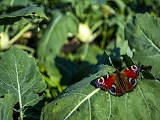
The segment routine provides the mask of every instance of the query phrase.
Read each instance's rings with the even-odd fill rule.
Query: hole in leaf
[[[33,16],[35,16],[37,14],[34,12],[32,12]]]
[[[3,96],[0,96],[0,98],[4,98],[4,94]]]
[[[19,108],[20,110],[19,103],[20,102],[17,102],[14,107],[13,114],[13,118],[14,120],[18,120],[18,118],[20,115]]]
[[[75,110],[78,112],[81,110],[78,108]]]

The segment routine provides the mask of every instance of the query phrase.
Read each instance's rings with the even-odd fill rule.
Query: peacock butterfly
[[[97,87],[102,88],[105,90],[109,91],[109,93],[115,96],[121,96],[126,93],[133,91],[133,90],[136,86],[138,82],[137,83],[137,79],[139,71],[140,68],[138,66],[134,65],[130,67],[122,70],[120,71],[116,70],[116,72],[99,78],[95,81]]]

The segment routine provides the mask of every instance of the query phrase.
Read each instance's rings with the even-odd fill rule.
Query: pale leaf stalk
[[[83,59],[85,59],[88,53],[89,47],[89,43],[91,42],[86,42],[85,45],[85,47],[83,55]],[[90,39],[90,41],[92,41],[100,34],[102,30],[100,29],[93,34],[92,35]]]
[[[15,45],[15,46],[21,49],[26,50],[30,52],[32,53],[30,54],[34,54],[35,52],[36,51],[32,48],[24,45],[16,44]]]
[[[85,59],[88,53],[89,46],[89,42],[86,42],[85,45],[85,47],[83,55],[83,59]]]
[[[28,23],[21,31],[10,40],[10,45],[17,41],[18,39],[19,38],[28,30],[32,27],[33,24],[32,23]]]
[[[103,24],[103,21],[101,20],[102,21],[98,21],[91,29],[92,33],[99,27]]]
[[[92,34],[91,39],[90,37],[90,41],[93,41],[97,36],[101,34],[102,30],[103,29],[99,29],[99,30]]]

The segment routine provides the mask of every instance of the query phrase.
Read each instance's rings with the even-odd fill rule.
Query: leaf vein
[[[71,114],[84,102],[96,93],[101,89],[99,88],[95,89],[94,91],[87,95],[86,96],[83,100],[80,100],[82,101],[78,103],[72,110],[64,119],[64,120],[68,119]]]
[[[138,86],[137,86],[143,98],[146,105],[149,117],[151,120],[151,114],[150,113],[149,106],[143,93],[140,87]]]
[[[147,39],[151,44],[154,48],[155,47],[156,50],[157,48],[158,52],[160,52],[160,49],[154,44],[156,43],[152,43],[154,42],[149,38],[147,37],[149,36],[146,36],[144,32],[142,30],[138,24],[138,26],[141,32],[145,37],[146,38],[148,38]]]

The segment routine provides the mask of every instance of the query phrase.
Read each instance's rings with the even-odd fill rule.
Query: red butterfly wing
[[[110,93],[115,96],[122,96],[125,92],[125,91],[122,87],[121,83],[120,82],[120,78],[117,73],[114,73],[110,75],[113,75],[115,80],[114,79],[114,84],[112,84],[112,86],[109,90]]]
[[[115,73],[108,75],[104,77],[100,77],[96,82],[97,87],[103,88],[105,90],[110,91],[108,92],[115,96],[120,96],[124,94],[125,92],[122,88],[119,82],[119,76]]]
[[[136,80],[138,76],[139,71],[139,67],[135,65],[134,65],[130,67],[125,69],[120,72],[121,80],[120,80],[122,85],[126,92],[130,92],[131,91],[135,88],[137,84],[137,80]]]
[[[108,91],[112,86],[114,84],[115,80],[115,76],[112,74],[102,77],[100,77],[96,82],[97,87],[100,87]]]
[[[135,65],[134,65],[130,67],[122,70],[120,73],[124,75],[129,78],[137,79],[139,70],[139,67]]]

